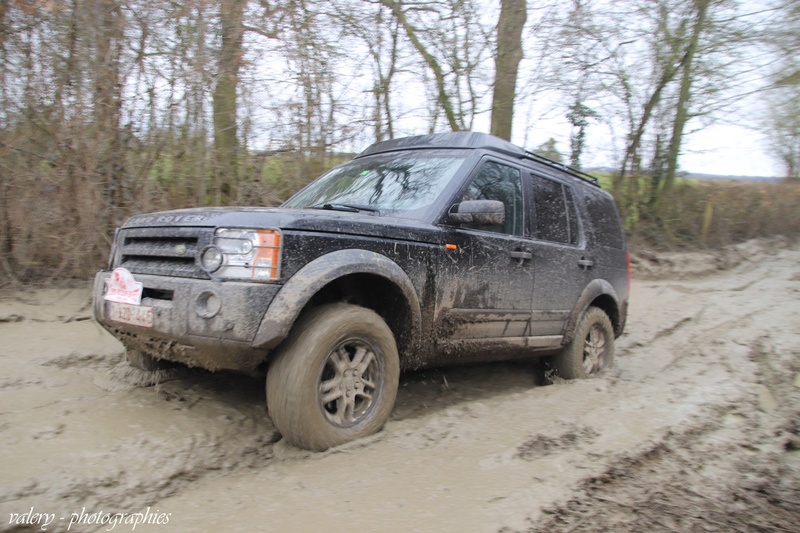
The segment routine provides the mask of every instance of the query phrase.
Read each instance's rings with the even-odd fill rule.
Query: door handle
[[[527,260],[531,260],[534,255],[530,252],[522,250],[514,250],[509,254],[512,259],[518,259],[520,264]]]
[[[583,258],[582,258],[577,262],[580,267],[586,270],[591,268],[594,266],[594,262],[591,260]]]

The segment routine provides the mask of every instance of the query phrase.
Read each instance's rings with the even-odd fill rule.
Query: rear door
[[[536,275],[533,292],[532,317],[532,336],[553,336],[562,334],[564,324],[583,290],[592,278],[593,259],[586,253],[586,237],[576,210],[575,193],[571,183],[533,174],[533,237],[532,248]]]

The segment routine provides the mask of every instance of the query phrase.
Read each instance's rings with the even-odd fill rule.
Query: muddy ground
[[[284,445],[266,415],[260,378],[188,370],[152,377],[127,367],[119,344],[91,321],[88,289],[1,292],[0,296],[0,530],[39,531],[48,520],[49,531],[138,531],[524,531],[547,532],[610,531],[800,531],[800,245],[765,241],[746,243],[721,254],[639,254],[627,333],[619,340],[616,368],[602,379],[546,384],[537,364],[497,364],[405,374],[391,422],[376,436],[323,453],[308,453]]]

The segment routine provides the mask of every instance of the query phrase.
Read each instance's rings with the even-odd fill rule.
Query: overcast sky
[[[679,162],[681,171],[696,173],[737,176],[782,177],[782,170],[777,161],[767,153],[763,135],[757,130],[740,126],[719,124],[709,126],[691,133],[685,137]],[[614,150],[605,125],[598,125],[590,129],[588,139],[591,144],[582,163],[584,168],[616,166],[613,156],[620,154]],[[569,153],[569,125],[555,120],[540,124],[542,129],[532,136],[537,140],[528,143],[527,149],[533,149],[548,139],[551,133],[558,142],[557,147],[565,155]],[[515,134],[515,143],[523,144],[523,139]],[[603,138],[609,141],[603,144]]]
[[[688,138],[681,161],[682,169],[692,172],[715,174],[753,176],[782,176],[782,170],[774,159],[767,154],[765,149],[766,143],[763,136],[760,132],[737,126],[724,126],[718,125],[695,133]]]

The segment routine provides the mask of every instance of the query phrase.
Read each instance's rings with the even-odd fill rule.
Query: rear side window
[[[567,185],[538,176],[533,176],[534,188],[534,207],[536,215],[536,228],[535,237],[540,240],[575,245],[579,243],[579,231],[572,191]]]
[[[592,192],[585,195],[587,210],[593,227],[595,240],[598,245],[618,249],[624,249],[624,239],[618,213],[612,199],[606,196]]]

